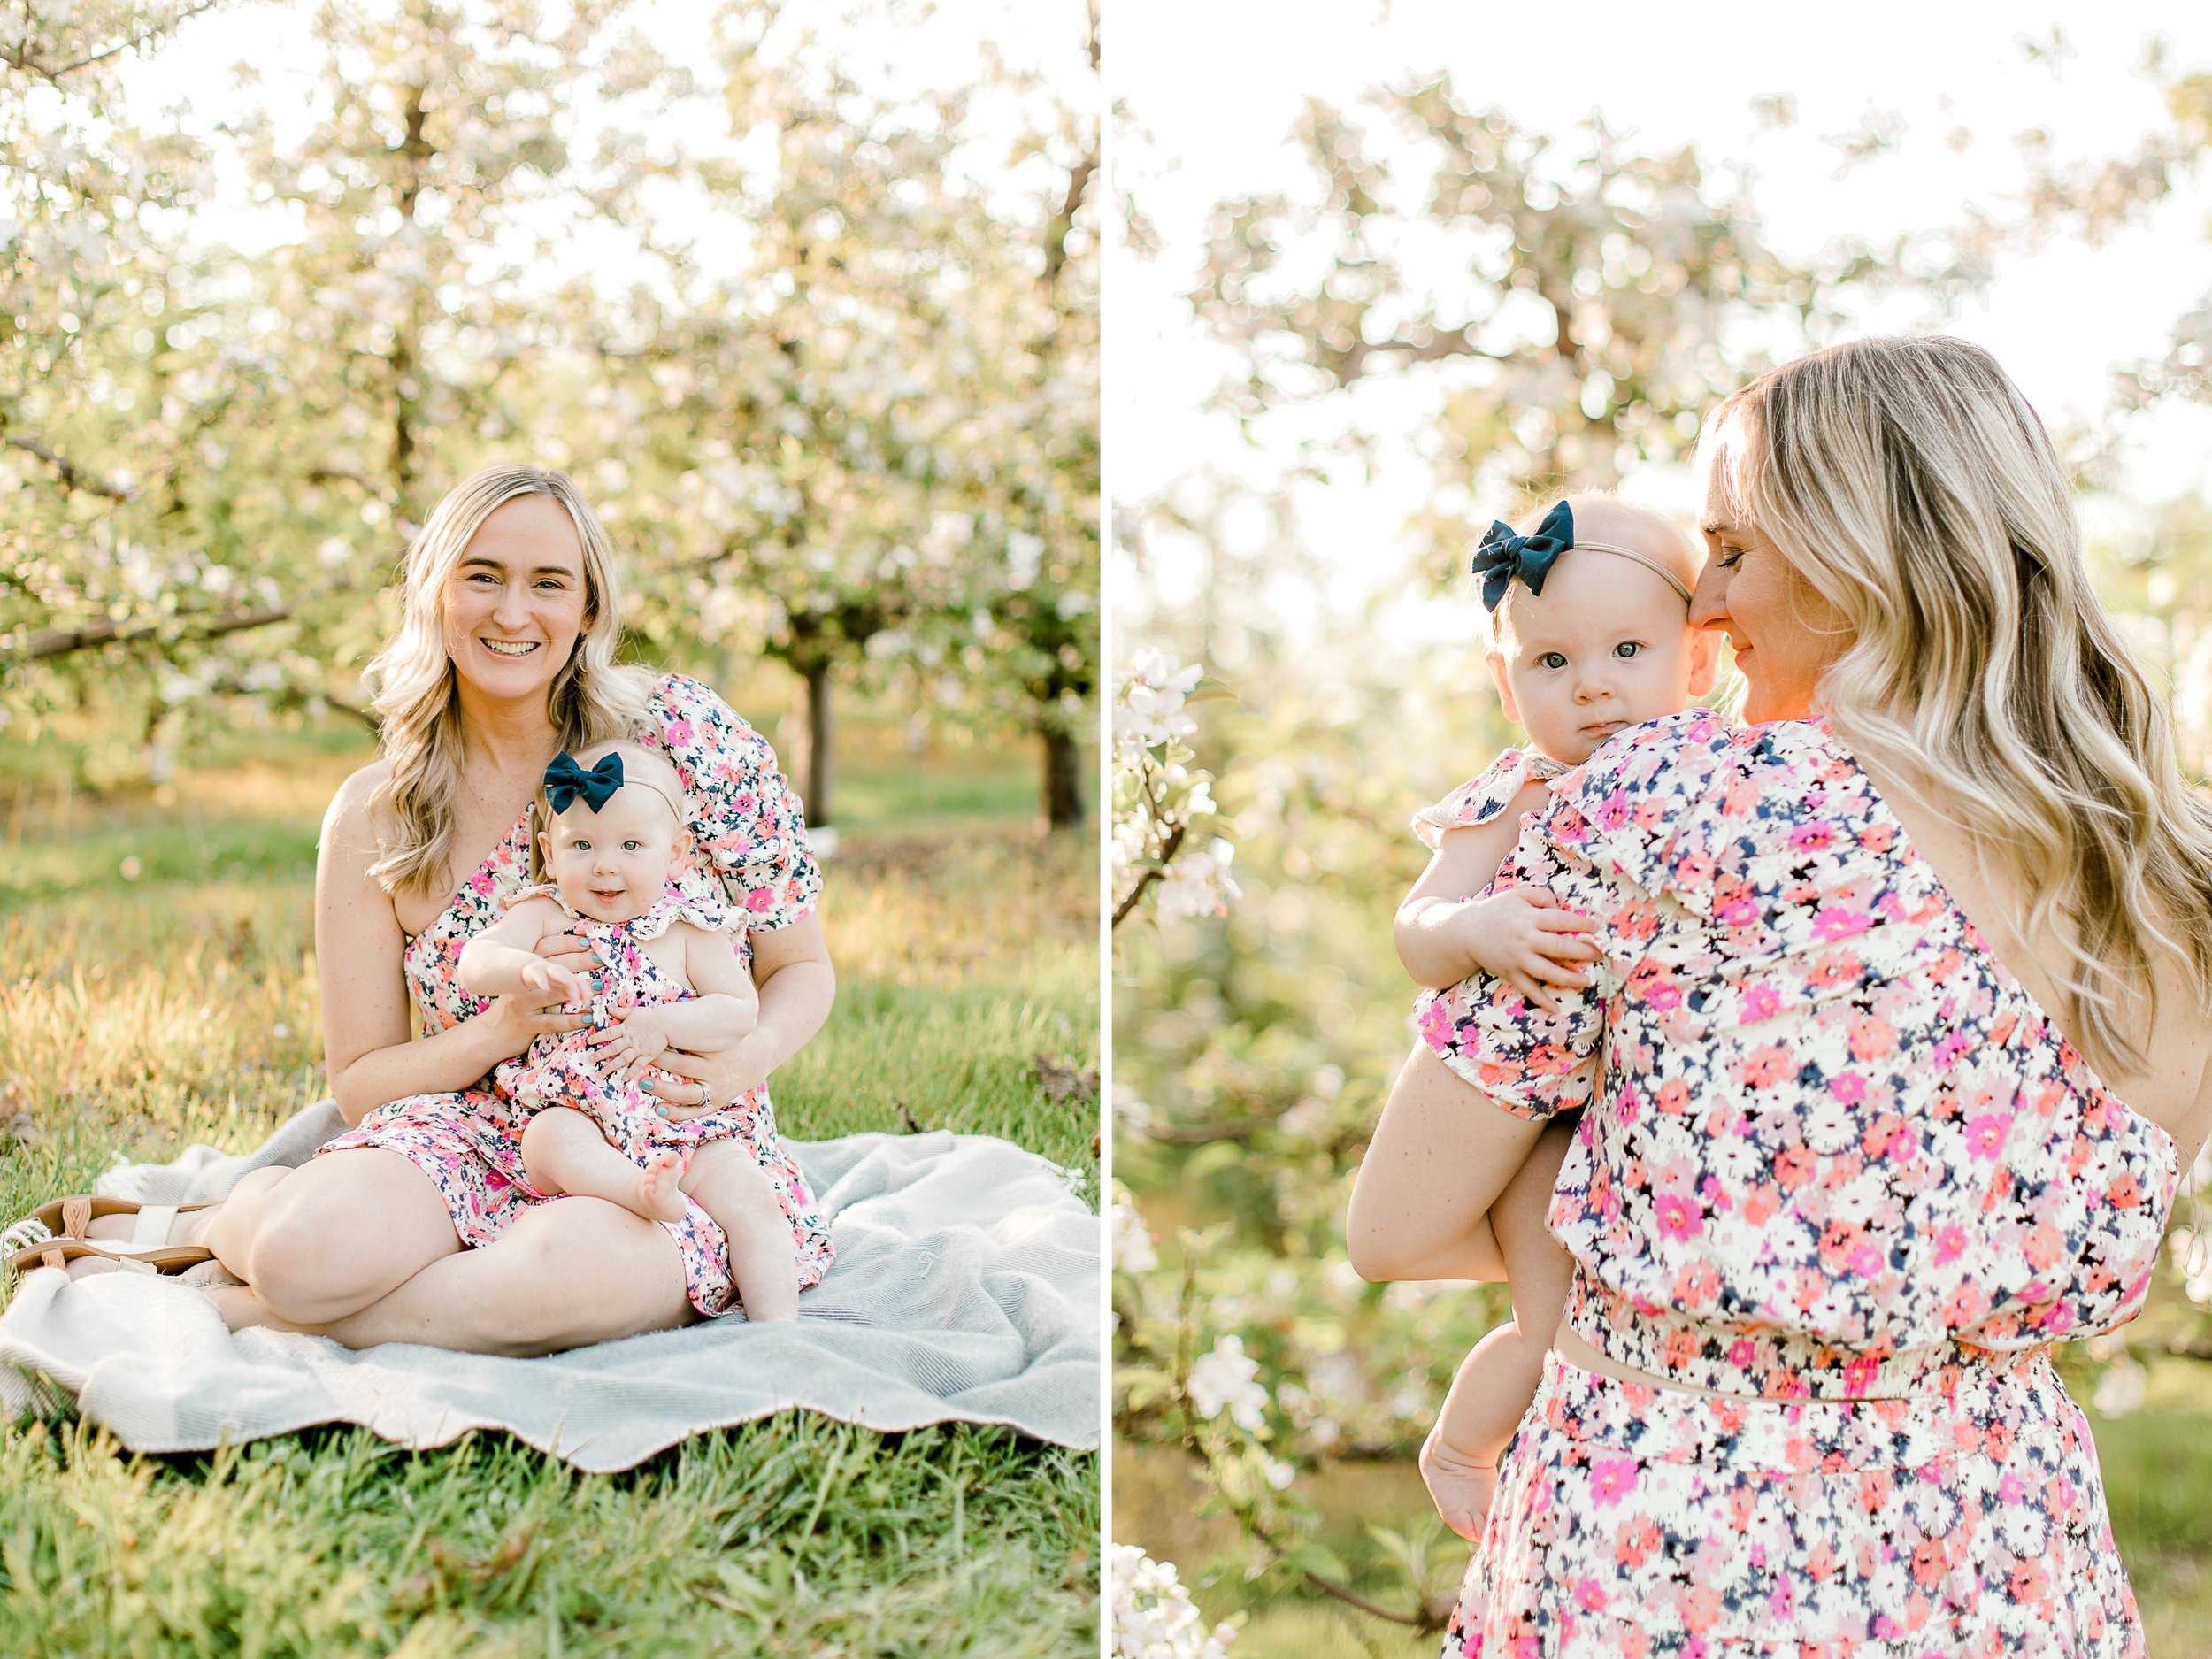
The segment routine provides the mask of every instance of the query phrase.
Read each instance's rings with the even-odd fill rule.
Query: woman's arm
[[[835,977],[817,915],[810,910],[777,929],[754,931],[752,977],[758,988],[758,1022],[749,1034],[719,1050],[670,1048],[657,1062],[664,1070],[705,1083],[709,1101],[724,1106],[759,1084],[805,1045],[826,1021],[834,999]]]
[[[500,1061],[522,1051],[539,1031],[572,1031],[588,1022],[581,1017],[527,1010],[514,998],[499,998],[486,1013],[434,1035],[411,1041],[403,966],[405,941],[389,897],[367,873],[379,854],[369,803],[384,769],[379,764],[355,774],[340,790],[325,818],[317,862],[315,939],[327,1075],[333,1096],[349,1124],[357,1123],[377,1106],[411,1094],[457,1090],[474,1083]]]

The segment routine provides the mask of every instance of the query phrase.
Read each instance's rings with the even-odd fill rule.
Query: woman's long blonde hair
[[[641,671],[615,664],[622,600],[617,562],[606,533],[571,479],[560,472],[525,463],[485,468],[457,485],[440,502],[407,555],[403,580],[403,618],[396,635],[370,664],[365,674],[389,775],[373,800],[381,856],[369,872],[385,890],[429,894],[446,871],[452,849],[455,800],[465,750],[456,677],[444,634],[444,595],[452,573],[484,520],[501,505],[525,495],[546,495],[560,503],[576,527],[581,549],[586,602],[586,626],[549,692],[549,714],[565,747],[574,751],[589,743],[633,733],[646,718],[648,684]]]
[[[1717,411],[1707,440],[1737,518],[1775,548],[1797,577],[1839,615],[1851,642],[1820,678],[1816,698],[1843,744],[1903,781],[1932,809],[1965,828],[2005,887],[2027,899],[2023,935],[2068,941],[2055,972],[2073,1005],[2068,1024],[2093,1063],[2139,1071],[2155,1011],[2158,963],[2185,969],[2200,1012],[2212,1009],[2212,810],[2184,785],[2168,712],[2090,587],[2066,474],[2037,415],[1987,351],[1954,337],[1870,339],[1838,346],[1783,366],[1735,394]]]

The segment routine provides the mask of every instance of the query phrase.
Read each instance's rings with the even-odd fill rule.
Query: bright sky
[[[2119,154],[2161,118],[2160,95],[2139,71],[2147,40],[2162,34],[2182,66],[2212,64],[2212,8],[2179,0],[2122,0],[2095,7],[1880,0],[1832,12],[1834,27],[1815,32],[1801,9],[1720,0],[1703,4],[1476,5],[1452,0],[1279,4],[1265,12],[1172,0],[1110,0],[1106,42],[1110,90],[1134,119],[1116,128],[1113,166],[1165,242],[1156,261],[1108,254],[1108,493],[1124,503],[1148,500],[1203,465],[1260,482],[1285,471],[1310,416],[1278,420],[1256,449],[1202,403],[1231,366],[1179,299],[1197,268],[1206,212],[1224,196],[1296,186],[1302,165],[1286,140],[1305,96],[1348,105],[1367,88],[1415,72],[1450,69],[1461,97],[1560,136],[1594,110],[1639,149],[1696,142],[1708,162],[1747,162],[1770,242],[1785,253],[1809,253],[1833,237],[1943,227],[1970,200],[2002,211],[2023,174],[2013,135],[2047,127],[2062,155]],[[2053,425],[2093,424],[2103,416],[2112,365],[2162,353],[2173,322],[2212,290],[2206,191],[2170,198],[2150,225],[2094,250],[2070,244],[2005,262],[1985,299],[1968,303],[1944,326],[1990,347]],[[1404,455],[1387,456],[1373,481],[1301,487],[1296,497],[1307,539],[1325,557],[1368,555],[1425,493],[1425,474]],[[2140,423],[2128,449],[2127,488],[2155,501],[2212,488],[2212,411],[2174,407]],[[1901,117],[1903,149],[1837,179],[1839,154],[1821,140],[1860,128],[1875,111]],[[1367,403],[1368,420],[1409,431],[1426,412],[1417,396]],[[1783,92],[1796,99],[1796,125],[1762,132],[1751,100]],[[2031,62],[2022,37],[2047,42],[2061,22],[2066,44],[2051,65]],[[1686,497],[1686,480],[1655,478],[1644,493]],[[1873,329],[1916,321],[1911,307],[1865,319]]]

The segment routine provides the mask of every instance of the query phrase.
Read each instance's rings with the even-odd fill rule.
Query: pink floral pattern
[[[2008,1564],[1964,1599],[1943,1651],[2018,1651],[2077,1617],[2095,1642],[2051,1652],[2139,1653],[2140,1635],[2103,1514],[2093,1449],[2055,1379],[2015,1386],[2052,1340],[2109,1331],[2139,1310],[2179,1174],[2171,1137],[2112,1096],[1961,914],[1856,764],[1818,721],[1738,727],[1696,710],[1624,732],[1555,786],[1552,807],[1532,818],[1498,881],[1542,884],[1601,923],[1598,982],[1546,1016],[1486,976],[1422,999],[1419,1027],[1444,1061],[1505,1110],[1533,1118],[1589,1104],[1559,1178],[1548,1222],[1577,1262],[1569,1321],[1597,1350],[1627,1364],[1735,1398],[1666,1394],[1686,1445],[1704,1446],[1786,1416],[1790,1402],[1831,1402],[1843,1448],[1878,1434],[1885,1394],[1970,1400],[1999,1427],[1951,1447],[1944,1473],[1915,1480],[1993,1507],[1993,1525],[2043,1587],[2023,1600]],[[1725,1599],[1778,1571],[1817,1613],[1783,1626],[1809,1644],[1895,1609],[1870,1569],[1819,1576],[1734,1525],[1732,1504],[1757,1508],[1792,1467],[1786,1457],[1730,1480],[1660,1483],[1609,1379],[1594,1379],[1578,1396],[1603,1422],[1583,1440],[1593,1455],[1636,1456],[1638,1481],[1612,1496],[1666,1536],[1701,1539],[1695,1576]],[[1565,1611],[1527,1582],[1579,1572],[1630,1587],[1610,1535],[1553,1527],[1532,1554],[1539,1503],[1596,1504],[1595,1477],[1563,1463],[1565,1441],[1525,1426],[1493,1514],[1518,1542],[1478,1553],[1448,1654],[1508,1652],[1532,1629],[1560,1640]],[[1860,1509],[1806,1508],[1793,1523],[1826,1563],[1898,1548],[1904,1509],[1871,1493]],[[2010,1446],[2024,1437],[2050,1453],[2016,1486]],[[1544,1651],[1640,1651],[1611,1634],[1593,1646]],[[1692,1632],[1640,1650],[1687,1654]]]
[[[1459,786],[1444,798],[1416,813],[1410,825],[1417,838],[1432,850],[1440,847],[1443,833],[1450,829],[1479,826],[1501,818],[1530,780],[1552,780],[1571,769],[1532,749],[1507,749],[1482,774]]]
[[[1548,1355],[1536,1397],[1501,1461],[1500,1485],[1443,1645],[1447,1659],[2087,1659],[2145,1654],[2139,1612],[2112,1538],[2089,1427],[2039,1348],[1955,1369],[1939,1387],[1903,1399],[1875,1401],[1734,1401],[1622,1382]]]
[[[664,1148],[690,1148],[723,1140],[740,1140],[771,1181],[793,1235],[801,1290],[817,1286],[834,1255],[830,1238],[803,1175],[776,1134],[764,1085],[710,1113],[672,1123],[659,1118],[652,1094],[607,1076],[588,1038],[607,1025],[611,1008],[662,1004],[693,997],[696,993],[662,970],[641,946],[680,919],[710,932],[723,932],[731,918],[726,907],[703,908],[671,893],[645,915],[618,924],[579,916],[550,885],[517,890],[513,902],[533,896],[551,896],[568,915],[567,930],[584,940],[594,954],[592,1025],[576,1032],[540,1035],[525,1055],[503,1063],[493,1071],[492,1091],[514,1105],[522,1122],[549,1107],[568,1107],[590,1116],[615,1148],[641,1166],[648,1152]]]
[[[661,746],[678,772],[692,811],[691,833],[703,858],[687,861],[670,879],[679,903],[707,914],[741,907],[747,929],[779,929],[809,913],[820,890],[819,871],[806,846],[803,816],[767,742],[704,684],[671,674],[653,686],[646,728],[634,735]],[[549,1201],[528,1187],[520,1156],[520,1136],[528,1116],[487,1079],[466,1091],[407,1097],[384,1105],[319,1150],[323,1154],[368,1145],[398,1151],[423,1170],[443,1196],[465,1248],[488,1244],[532,1204]],[[458,985],[455,972],[463,945],[497,918],[529,878],[528,820],[526,813],[431,924],[408,941],[402,964],[420,1026],[426,1033],[444,1031],[489,1006]],[[831,1256],[827,1234],[803,1181],[778,1140],[765,1086],[732,1107],[749,1127],[741,1133],[780,1186],[800,1245],[803,1287],[818,1280]],[[681,1251],[689,1300],[703,1315],[717,1316],[733,1308],[726,1238],[695,1203],[681,1222],[665,1224]],[[750,937],[738,940],[741,960],[750,962]]]

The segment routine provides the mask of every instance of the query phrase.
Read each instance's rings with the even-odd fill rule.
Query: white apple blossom
[[[1217,838],[1208,849],[1185,854],[1168,867],[1162,882],[1159,901],[1162,914],[1170,917],[1194,917],[1226,914],[1228,902],[1239,896],[1240,890],[1227,873],[1235,850],[1228,841]]]
[[[1251,1432],[1263,1426],[1268,1394],[1257,1379],[1258,1363],[1245,1355],[1240,1336],[1227,1333],[1218,1338],[1212,1350],[1192,1364],[1187,1387],[1193,1403],[1203,1417],[1214,1418],[1226,1409],[1233,1423]]]
[[[1158,1260],[1152,1236],[1127,1192],[1117,1185],[1112,1208],[1114,1263],[1118,1270],[1134,1274],[1148,1272],[1157,1266]]]
[[[1109,1659],[1226,1659],[1226,1651],[1236,1632],[1225,1623],[1208,1632],[1172,1563],[1155,1561],[1138,1546],[1113,1545],[1110,1562]]]

